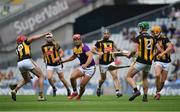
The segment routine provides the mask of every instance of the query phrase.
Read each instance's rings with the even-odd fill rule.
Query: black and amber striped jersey
[[[42,45],[41,50],[42,48],[43,55],[47,65],[54,66],[60,65],[60,61],[56,62],[55,59],[59,57],[61,61],[60,52],[59,54],[60,46],[58,43],[54,42],[51,43],[44,43],[46,44]]]
[[[23,42],[18,44],[16,48],[16,53],[18,56],[18,61],[22,61],[22,60],[31,58],[31,52],[30,43],[26,40]]]
[[[112,54],[114,46],[113,48],[114,44],[115,43],[111,40],[100,40],[98,41],[97,41],[95,45],[99,52],[103,52],[104,53],[100,59],[99,62],[101,64],[105,64],[103,65],[109,64],[114,61],[113,54]]]
[[[136,60],[138,62],[151,65],[152,63],[152,61],[154,57],[155,48],[156,40],[151,36],[147,33],[141,33],[140,35],[135,38],[135,41],[138,45],[138,52],[137,50],[138,56]]]
[[[167,43],[170,43],[170,41],[165,35],[161,34],[159,38],[156,39],[157,42],[162,50],[165,51],[167,48]],[[160,58],[156,55],[154,61],[158,61],[167,63],[171,62],[170,53],[166,53],[165,55]],[[157,50],[156,48],[156,52],[159,52]]]

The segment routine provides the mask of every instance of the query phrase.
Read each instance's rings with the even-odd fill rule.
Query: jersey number
[[[22,51],[23,47],[23,45],[21,44],[19,45],[18,45],[17,49],[16,53],[17,51],[17,53]]]
[[[151,48],[151,39],[147,39],[146,41],[147,41],[146,49],[150,50]]]

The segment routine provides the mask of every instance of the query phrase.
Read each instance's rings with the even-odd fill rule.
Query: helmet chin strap
[[[81,47],[82,42],[74,42],[74,45],[79,47],[80,45]]]
[[[161,33],[160,33],[155,37],[160,38],[161,36],[160,37]]]
[[[47,40],[47,43],[53,43],[54,39],[52,38],[47,38],[46,42]]]
[[[47,41],[48,43],[52,43],[54,41]]]
[[[110,39],[106,37],[106,39],[104,36],[103,40],[108,40]]]
[[[81,47],[81,43],[80,45],[75,45],[76,48],[80,48]]]
[[[147,30],[145,29],[143,29],[139,32],[143,33],[147,33]]]

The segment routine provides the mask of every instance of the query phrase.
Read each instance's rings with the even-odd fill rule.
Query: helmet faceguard
[[[54,38],[53,40],[53,34],[51,33],[47,33],[49,34],[45,35],[47,42],[49,43],[53,42]]]
[[[152,36],[154,36],[158,38],[161,33],[161,27],[159,26],[154,26],[151,28],[151,32]]]
[[[79,34],[74,34],[73,37],[73,41],[75,46],[80,46],[82,44],[81,35]]]
[[[110,37],[110,33],[108,29],[105,29],[103,32],[103,39],[108,40]]]

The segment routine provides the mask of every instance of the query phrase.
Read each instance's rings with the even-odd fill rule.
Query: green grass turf
[[[48,101],[42,102],[38,102],[37,100],[37,96],[30,96],[24,95],[26,96],[17,96],[17,101],[13,101],[11,100],[11,96],[0,96],[0,111],[77,111],[127,111],[151,111],[155,112],[160,111],[180,111],[180,96],[163,96],[162,95],[161,100],[158,101],[154,100],[152,96],[148,96],[149,100],[149,102],[145,102],[147,103],[141,101],[142,96],[138,97],[135,101],[131,102],[128,101],[129,96],[125,96],[118,98],[114,96],[108,95],[110,96],[104,95],[100,97],[94,96],[83,96],[81,100],[82,101],[71,100],[67,100],[66,96],[58,96],[54,97],[50,96],[46,96],[47,100]]]

